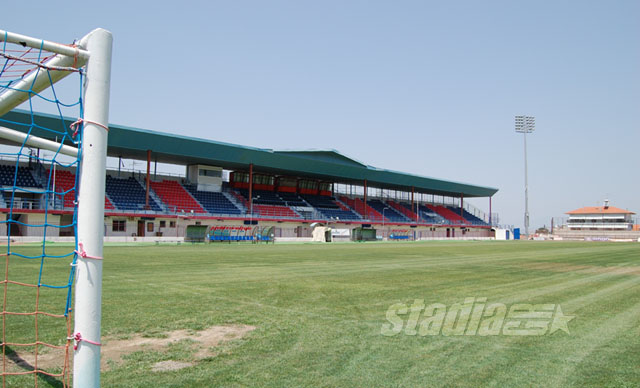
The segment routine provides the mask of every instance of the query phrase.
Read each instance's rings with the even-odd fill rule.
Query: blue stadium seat
[[[14,175],[15,177],[15,183],[17,187],[41,188],[42,186],[38,183],[36,181],[33,176],[30,168],[25,166],[19,166],[17,172],[17,176],[15,176],[16,170],[15,165],[12,166],[8,165],[0,165],[0,185],[5,186],[14,186]]]
[[[431,224],[449,224],[448,220],[447,220],[430,209],[423,204],[419,204],[419,215],[423,220],[425,222]]]
[[[146,203],[146,190],[135,178],[131,177],[125,179],[110,177],[112,176],[107,175],[106,180],[106,191],[114,206],[119,210],[138,211],[144,211]],[[162,210],[153,198],[149,197],[149,210],[158,212]]]
[[[360,220],[361,218],[351,210],[343,210],[335,201],[333,197],[317,195],[303,195],[302,198],[312,206],[327,219],[338,219],[347,221],[352,220]]]
[[[238,215],[243,212],[234,204],[221,192],[198,191],[196,185],[182,184],[191,194],[204,208],[208,212],[214,214]]]
[[[463,218],[473,225],[479,225],[484,226],[488,225],[485,221],[475,216],[469,212],[465,209],[464,211],[463,209]],[[448,206],[449,209],[457,214],[460,214],[460,207],[450,206]]]
[[[367,204],[377,211],[386,218],[390,221],[395,222],[412,222],[406,216],[400,213],[395,209],[391,206],[386,205],[382,201],[378,200],[368,200]]]

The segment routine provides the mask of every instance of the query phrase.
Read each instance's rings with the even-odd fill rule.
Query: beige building
[[[567,212],[569,216],[567,227],[571,230],[598,230],[625,231],[633,229],[633,222],[632,217],[635,213],[630,211],[611,206],[606,201],[604,206],[590,207],[585,207]]]

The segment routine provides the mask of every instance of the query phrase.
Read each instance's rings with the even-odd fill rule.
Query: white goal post
[[[31,63],[36,70],[25,73],[22,78],[11,84],[0,96],[0,117],[68,75],[72,69],[83,68],[83,109],[81,142],[78,149],[6,128],[0,128],[0,138],[19,144],[28,145],[74,156],[78,154],[80,158],[77,173],[79,177],[77,208],[77,231],[76,240],[78,244],[75,278],[74,330],[77,347],[74,353],[73,385],[77,387],[98,387],[100,383],[100,351],[101,303],[105,180],[112,44],[112,33],[103,29],[95,29],[73,45],[60,44],[0,30],[0,49],[3,44],[10,43],[39,50],[45,50],[56,55],[43,62]],[[4,53],[0,50],[1,59],[15,61],[21,58],[11,58],[11,53]]]

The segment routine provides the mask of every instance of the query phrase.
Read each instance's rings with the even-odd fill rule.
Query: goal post
[[[104,223],[105,183],[112,46],[112,33],[103,29],[95,29],[72,45],[61,44],[0,30],[0,138],[5,142],[16,145],[19,149],[15,156],[15,176],[10,198],[7,202],[7,221],[1,221],[8,233],[6,258],[9,269],[9,256],[40,259],[44,263],[48,258],[72,257],[69,285],[59,286],[38,283],[33,285],[19,283],[9,278],[9,270],[5,270],[4,289],[2,354],[3,358],[2,381],[9,376],[33,374],[37,386],[38,374],[61,377],[66,387],[69,345],[74,346],[73,385],[77,387],[98,387],[100,382],[101,302]],[[69,289],[64,316],[69,317],[71,290],[74,285],[73,332],[66,335],[66,354],[62,374],[51,374],[38,367],[38,347],[44,345],[54,348],[61,348],[38,341],[38,314],[55,315],[38,311],[37,303],[32,315],[35,320],[35,341],[31,343],[12,343],[5,338],[6,318],[26,314],[8,311],[6,300],[8,285]],[[46,102],[52,102],[60,114],[60,121],[64,123],[61,108],[70,106],[60,102],[55,92],[53,102],[41,95],[61,80],[75,72],[79,73],[82,86],[78,104],[78,119],[73,126],[76,131],[72,137],[67,131],[51,130],[63,138],[55,141],[35,136],[31,133],[34,128],[41,129],[32,121],[26,133],[3,127],[2,116],[24,103],[28,103],[32,116],[34,96]],[[67,255],[54,256],[46,252],[47,230],[55,226],[47,221],[50,203],[56,204],[56,197],[64,197],[70,192],[74,192],[73,223],[65,226],[74,230],[75,249]],[[11,231],[16,226],[42,229],[42,252],[39,256],[29,257],[14,252],[11,243]],[[16,178],[25,171],[20,159],[36,160],[42,170],[46,169],[41,161],[50,162],[52,171],[42,190],[24,189]],[[9,344],[19,347],[35,347],[35,367],[29,372],[7,372],[5,347]],[[44,212],[44,224],[34,225],[14,220],[14,212],[19,213],[21,208],[13,202],[19,193],[33,196],[41,195],[39,211]],[[61,193],[56,191],[55,166],[68,166],[56,160],[61,154],[72,158],[76,161],[67,165],[75,167],[75,186]],[[53,152],[51,159],[23,154],[24,148],[35,148]],[[0,203],[3,196],[7,191],[1,191]]]
[[[76,263],[75,308],[75,327],[74,332],[77,339],[86,337],[87,341],[80,341],[74,352],[73,382],[75,387],[98,387],[100,383],[100,344],[102,271],[104,224],[104,206],[109,104],[112,43],[112,36],[110,32],[102,29],[96,29],[79,42],[90,54],[86,67],[84,91],[84,124],[80,154],[78,200],[77,237],[80,254]]]

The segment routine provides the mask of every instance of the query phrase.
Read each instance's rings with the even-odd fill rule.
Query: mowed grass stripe
[[[103,293],[103,335],[125,337],[135,334],[152,335],[176,329],[201,329],[220,324],[248,324],[258,327],[245,338],[225,345],[215,357],[198,362],[194,367],[172,372],[150,373],[153,360],[171,359],[171,352],[143,352],[130,356],[130,361],[103,374],[103,386],[145,387],[150,386],[175,387],[216,386],[276,387],[471,386],[635,386],[639,378],[636,360],[640,359],[639,288],[640,244],[553,242],[431,242],[421,243],[326,244],[171,246],[105,246]],[[539,337],[477,336],[383,336],[379,334],[389,305],[423,299],[427,303],[459,303],[469,296],[488,298],[488,302],[561,304],[565,314],[577,316],[569,324],[571,334],[560,332]],[[53,268],[49,276],[63,276],[68,268]],[[14,270],[27,272],[32,265],[16,264]],[[42,248],[23,246],[21,252],[38,252]],[[17,273],[26,279],[32,274]],[[54,245],[51,252],[63,249]]]
[[[524,373],[500,367],[536,359],[541,367],[547,366],[532,345],[540,339],[515,340],[503,337],[492,338],[408,337],[380,338],[378,333],[387,302],[410,301],[414,298],[443,298],[447,301],[460,301],[470,293],[498,300],[504,296],[523,297],[525,302],[535,298],[558,297],[571,291],[589,293],[627,277],[607,273],[559,272],[523,268],[523,264],[534,262],[572,263],[590,252],[589,265],[609,266],[628,262],[629,254],[621,259],[607,251],[607,245],[594,246],[579,244],[554,245],[553,250],[540,243],[523,251],[499,244],[492,247],[496,251],[482,252],[487,245],[453,244],[449,247],[443,244],[432,246],[396,246],[399,252],[368,245],[355,255],[350,248],[340,255],[327,258],[327,249],[311,247],[297,248],[284,258],[270,252],[266,258],[243,255],[233,258],[248,265],[244,270],[236,261],[229,265],[242,273],[219,275],[229,269],[222,266],[202,276],[211,276],[206,281],[196,274],[194,281],[181,284],[178,288],[196,295],[229,287],[224,293],[212,297],[228,304],[239,303],[264,315],[268,325],[277,325],[279,329],[263,337],[273,340],[286,336],[289,340],[280,342],[280,347],[268,349],[277,351],[278,357],[268,357],[255,347],[244,365],[247,375],[265,378],[264,386],[296,385],[301,386],[362,386],[384,381],[390,386],[414,386],[421,381],[433,386],[454,384],[464,386],[492,385],[492,377],[503,375],[504,380],[527,386],[535,385],[527,378],[540,378],[544,368],[536,368]],[[484,378],[463,378],[466,372],[484,357],[491,366]],[[229,382],[253,386],[254,381],[236,373]],[[631,283],[614,287],[602,295],[629,288]],[[616,254],[630,248],[615,246]],[[594,261],[593,254],[602,254],[600,262]],[[518,350],[518,357],[508,353],[508,349]],[[387,372],[383,373],[375,366],[383,366]],[[551,357],[549,363],[557,363],[558,359]],[[513,284],[520,284],[515,294]],[[535,292],[545,286],[544,292]]]
[[[170,269],[181,269],[185,275],[191,275],[194,282],[206,275],[208,281],[212,279],[222,282],[272,280],[295,277],[348,275],[352,273],[361,273],[370,271],[411,270],[427,269],[432,267],[453,269],[457,266],[463,267],[476,264],[484,267],[517,261],[527,261],[533,259],[543,259],[554,253],[566,254],[567,247],[551,251],[536,252],[524,254],[520,253],[515,257],[508,251],[476,254],[472,251],[464,254],[456,253],[453,247],[448,247],[451,252],[442,252],[443,246],[430,247],[420,244],[407,247],[396,244],[375,244],[363,247],[353,255],[353,248],[344,244],[338,246],[351,248],[345,251],[334,247],[330,249],[319,246],[316,253],[325,253],[320,257],[306,257],[308,252],[297,249],[286,254],[270,254],[274,259],[255,258],[248,254],[246,246],[232,247],[224,247],[223,251],[210,252],[202,249],[193,252],[194,256],[203,253],[198,259],[185,258],[186,262],[176,263],[166,262],[162,264],[155,263],[147,264],[143,263],[135,264],[136,278],[144,278],[145,273],[152,274],[155,280],[162,280],[170,278],[175,274]],[[164,275],[146,270],[151,266],[156,267],[160,265],[166,266],[167,271]],[[396,248],[403,252],[421,250],[423,255],[408,257],[400,252],[394,252]],[[292,246],[270,246],[265,249],[279,249]],[[200,269],[213,266],[220,267],[208,269],[205,273]],[[241,253],[233,252],[233,248],[241,249]],[[223,258],[218,257],[225,254],[233,258]],[[459,245],[468,248],[468,244]]]

